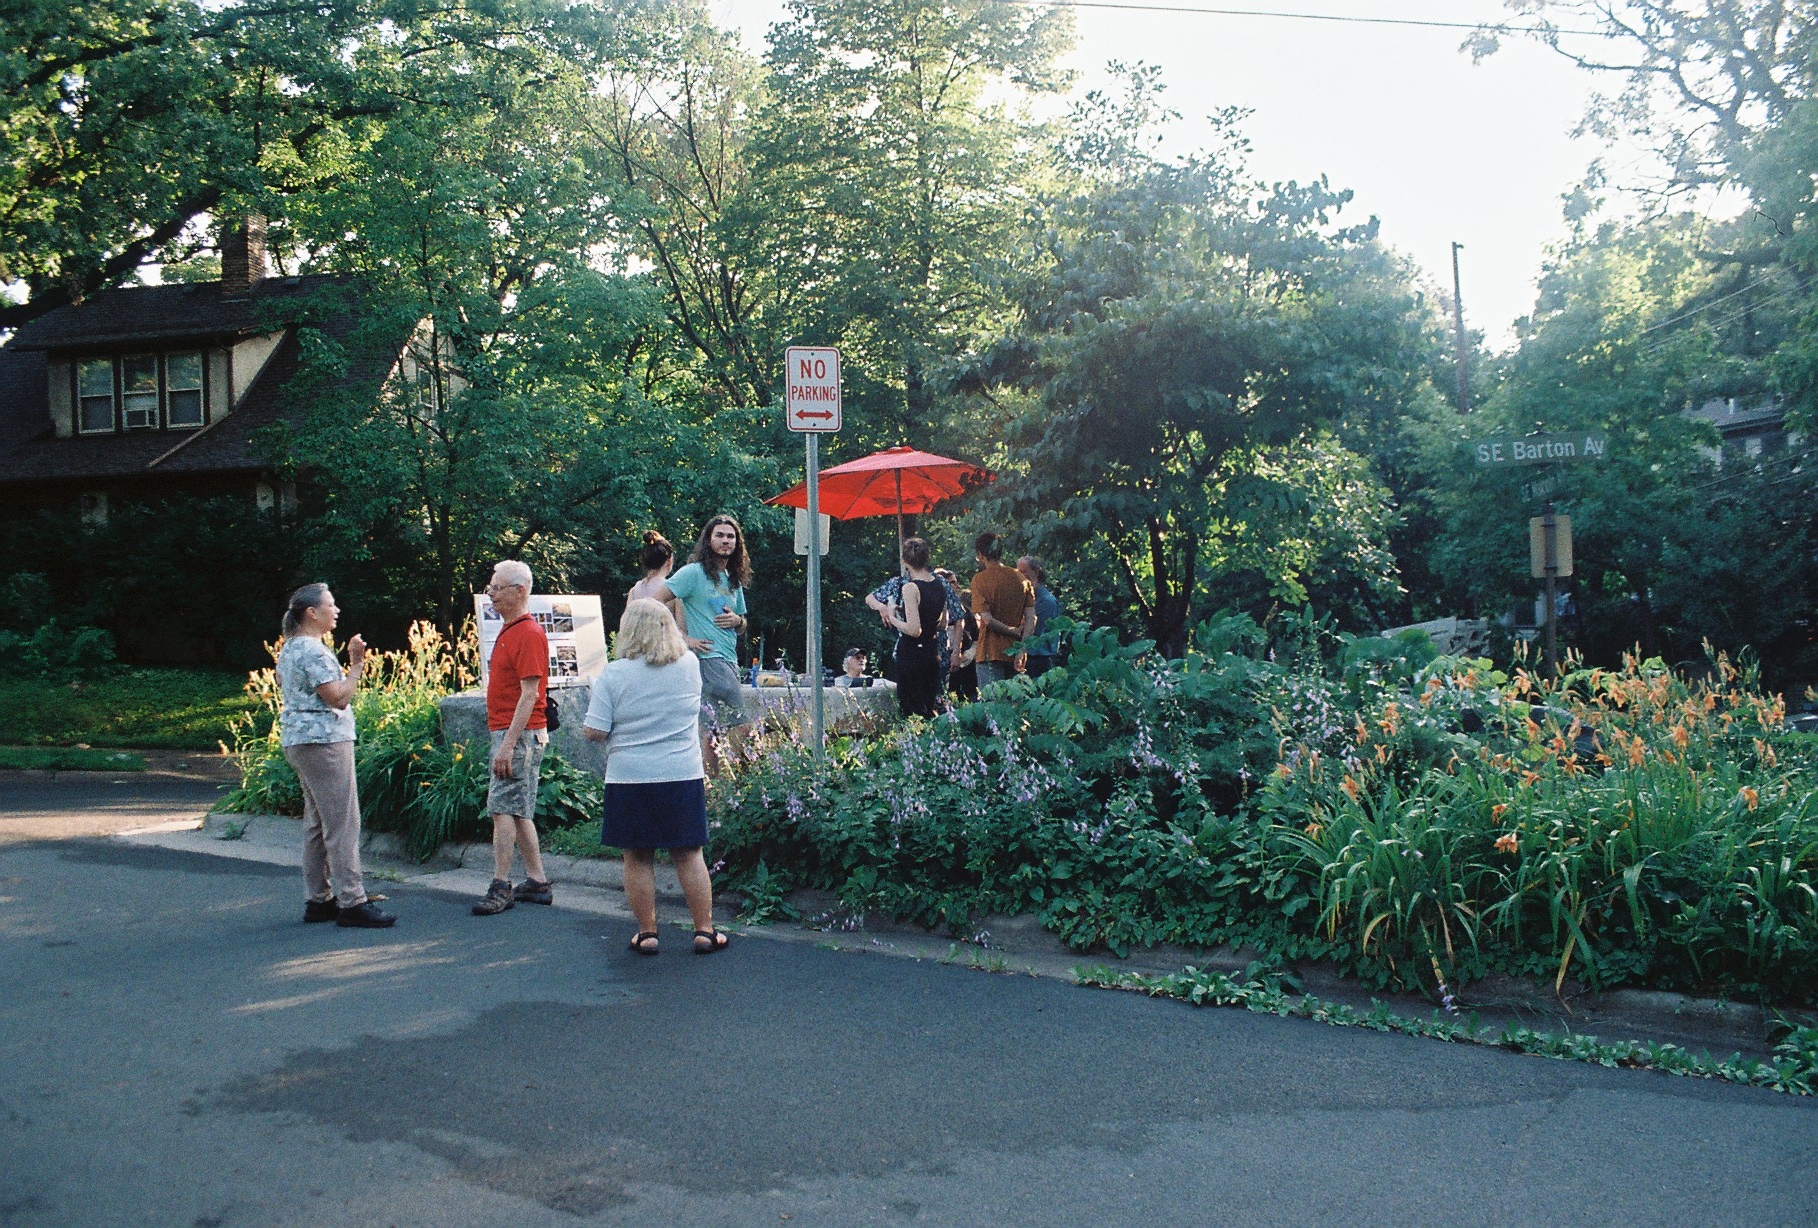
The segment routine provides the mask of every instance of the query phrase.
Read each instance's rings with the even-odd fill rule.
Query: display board
[[[594,595],[533,594],[528,600],[528,613],[540,623],[550,642],[550,687],[576,686],[593,680],[606,664],[606,644],[600,596]],[[479,632],[482,686],[486,683],[493,646],[504,625],[485,594],[474,594],[475,617]]]

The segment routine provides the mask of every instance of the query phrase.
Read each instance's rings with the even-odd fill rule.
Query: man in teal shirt
[[[714,718],[712,731],[726,730],[734,760],[743,759],[748,718],[745,710],[738,672],[737,638],[747,624],[744,587],[750,576],[750,566],[740,526],[731,516],[720,515],[708,520],[688,563],[662,583],[667,592],[656,593],[657,600],[680,600],[687,624],[683,629],[691,647],[700,657],[704,704],[711,704]],[[702,739],[711,771],[715,760],[709,738]]]

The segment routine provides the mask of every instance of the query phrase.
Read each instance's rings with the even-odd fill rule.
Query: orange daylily
[[[1513,833],[1503,835],[1497,839],[1494,846],[1496,851],[1504,853],[1515,853],[1518,848],[1518,839]]]

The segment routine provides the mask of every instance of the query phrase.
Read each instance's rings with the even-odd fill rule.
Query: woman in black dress
[[[943,583],[930,570],[930,547],[926,541],[915,536],[904,541],[900,555],[909,574],[902,585],[900,610],[889,610],[886,621],[899,632],[894,651],[899,703],[904,716],[934,717],[937,713],[940,693],[940,655],[944,641],[941,633],[946,621],[946,601]]]

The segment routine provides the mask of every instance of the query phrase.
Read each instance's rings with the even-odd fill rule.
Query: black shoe
[[[380,909],[369,900],[354,907],[340,910],[335,924],[342,927],[369,928],[387,928],[395,925],[396,917]]]
[[[305,923],[317,923],[333,921],[338,918],[340,910],[335,900],[331,899],[326,901],[307,900],[302,918]]]
[[[514,906],[512,885],[507,880],[493,879],[488,891],[472,908],[473,915],[483,916],[494,915],[510,909]]]
[[[531,904],[551,905],[553,896],[550,882],[527,879],[513,888],[513,898],[515,902]]]

